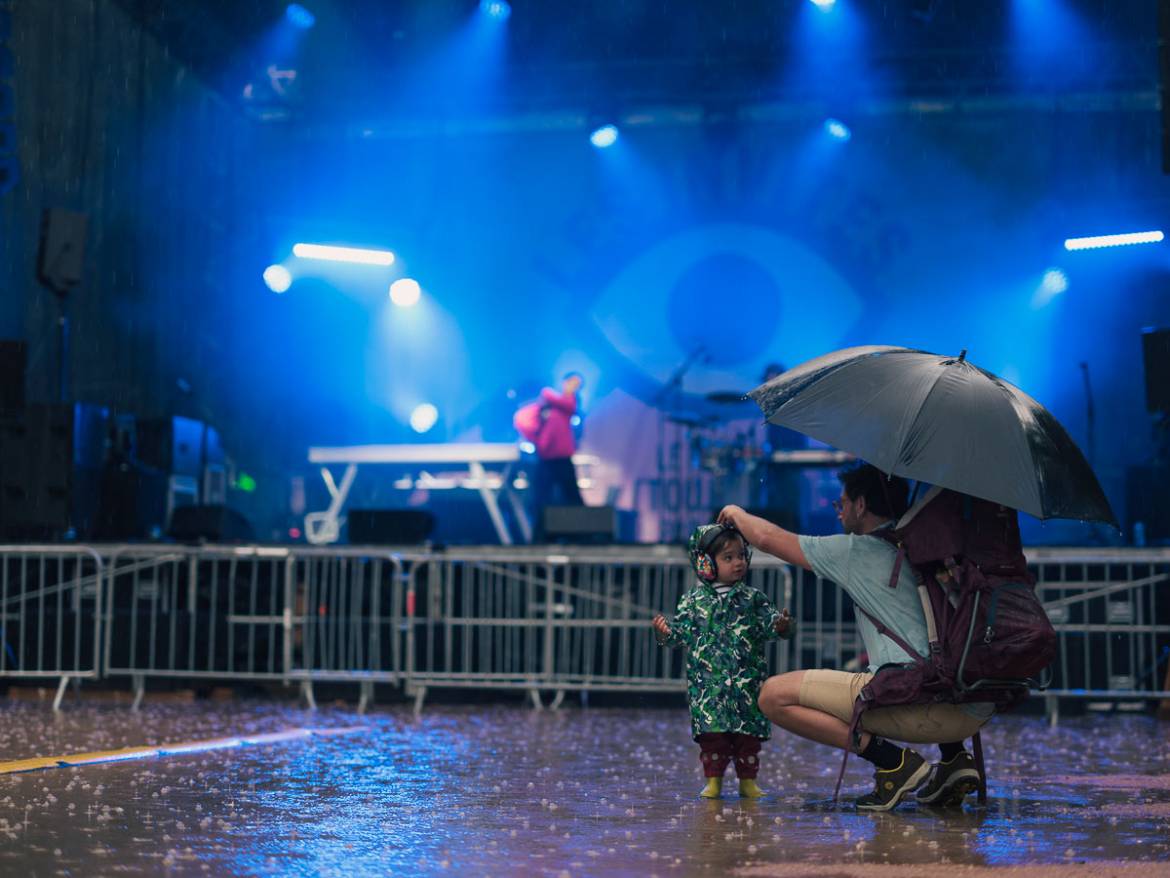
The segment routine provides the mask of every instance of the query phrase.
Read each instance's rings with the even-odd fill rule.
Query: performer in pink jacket
[[[572,457],[576,450],[576,441],[571,420],[578,410],[578,395],[583,383],[583,377],[578,372],[570,372],[563,377],[561,393],[550,387],[542,388],[541,395],[544,411],[543,423],[534,441],[538,461],[532,480],[532,505],[534,516],[534,542],[542,542],[544,535],[543,509],[549,505],[584,505],[579,489]]]

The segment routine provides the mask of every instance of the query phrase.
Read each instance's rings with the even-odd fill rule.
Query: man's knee
[[[762,712],[771,717],[776,712],[799,704],[799,695],[803,672],[797,671],[774,676],[765,681],[758,696],[758,706]]]

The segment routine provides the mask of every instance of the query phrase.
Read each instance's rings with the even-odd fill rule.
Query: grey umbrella
[[[869,461],[884,471],[994,501],[1041,518],[1071,518],[1117,524],[1112,510],[1088,462],[1056,418],[1023,391],[964,359],[898,347],[869,346],[844,349],[810,360],[761,385],[749,394],[770,422],[788,427]]]

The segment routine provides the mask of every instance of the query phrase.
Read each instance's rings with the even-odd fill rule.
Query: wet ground
[[[1052,730],[1041,717],[1001,717],[984,733],[992,788],[988,807],[945,811],[906,805],[884,816],[832,809],[829,800],[840,761],[830,750],[780,734],[764,746],[761,785],[771,794],[762,801],[740,801],[733,792],[722,801],[701,801],[697,753],[682,703],[677,709],[564,709],[540,714],[518,706],[431,707],[415,722],[406,708],[377,709],[364,717],[341,707],[316,711],[256,702],[145,705],[138,715],[121,706],[72,703],[57,717],[43,705],[1,701],[0,732],[4,760],[300,729],[365,726],[356,733],[0,776],[0,875],[363,875],[406,874],[537,875],[774,875],[883,878],[948,874],[980,876],[1011,870],[1013,877],[1170,875],[1170,727],[1143,715],[1071,718]],[[852,759],[844,788],[854,793],[868,790],[871,777],[861,760]]]

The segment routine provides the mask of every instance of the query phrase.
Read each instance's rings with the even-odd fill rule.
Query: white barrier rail
[[[100,676],[100,611],[103,583],[103,565],[100,556],[92,549],[76,546],[0,546],[0,677],[60,678],[53,706],[58,711],[69,681]]]
[[[360,683],[364,709],[375,682],[398,682],[400,675],[402,586],[401,563],[393,553],[380,549],[312,549],[253,546],[214,546],[192,547],[118,546],[108,552],[103,671],[109,675],[128,675],[133,679],[137,707],[148,677],[299,682],[307,701],[314,703],[312,683],[325,680]]]

